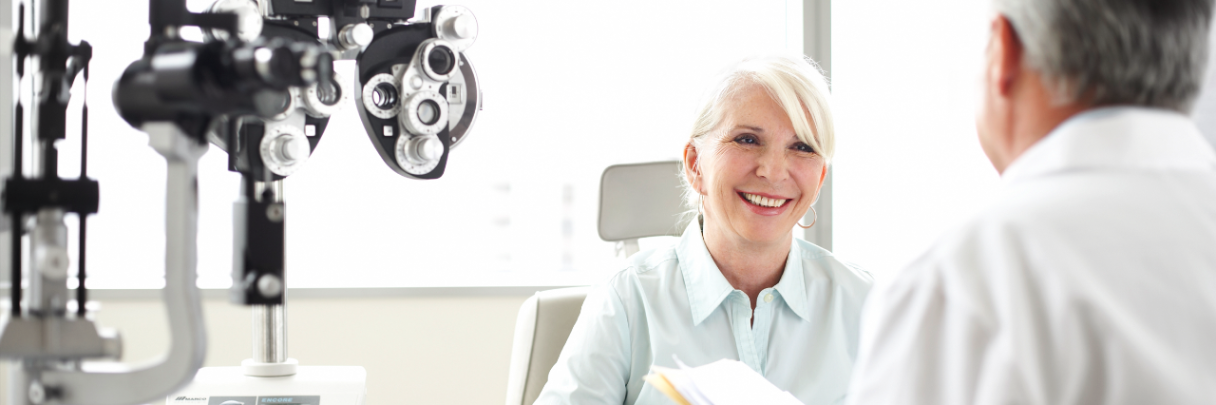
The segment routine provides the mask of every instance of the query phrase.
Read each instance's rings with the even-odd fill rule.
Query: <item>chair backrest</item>
[[[599,235],[604,241],[623,242],[626,256],[636,252],[638,238],[657,236],[679,236],[692,216],[684,215],[686,211],[683,196],[681,161],[663,161],[648,163],[612,165],[602,173],[598,226]]]
[[[685,212],[680,160],[609,166],[602,174],[598,225],[599,235],[604,241],[622,242],[626,256],[636,252],[638,238],[657,236],[679,236],[691,218]],[[517,320],[513,346],[506,404],[511,405],[532,405],[547,381],[549,371],[556,362],[577,319],[588,290],[587,286],[537,292],[522,305]]]
[[[574,287],[537,292],[521,306],[517,319],[511,360],[506,405],[532,405],[545,385],[550,370],[556,362],[577,319],[589,287]]]

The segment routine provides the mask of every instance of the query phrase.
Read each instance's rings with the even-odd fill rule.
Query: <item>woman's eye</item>
[[[810,153],[815,153],[814,149],[810,146],[804,143],[798,143],[793,146],[794,148],[795,149],[801,152]]]
[[[753,145],[759,143],[755,136],[751,135],[742,135],[735,138],[735,142],[740,144]]]

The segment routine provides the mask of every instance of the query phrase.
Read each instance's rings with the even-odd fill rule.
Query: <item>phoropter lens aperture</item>
[[[447,75],[454,69],[456,60],[455,55],[448,46],[438,45],[433,48],[427,56],[427,63],[430,68],[435,74],[442,75]]]
[[[254,103],[255,110],[263,117],[271,117],[277,115],[286,113],[291,106],[291,94],[285,91],[279,91],[266,89],[259,91],[253,95],[252,99]]]
[[[320,102],[328,106],[331,106],[338,103],[342,96],[342,94],[340,86],[332,81],[325,81],[317,84],[317,97]]]
[[[426,125],[433,125],[438,121],[439,115],[439,107],[434,100],[425,100],[418,105],[417,113],[420,121]]]
[[[398,102],[399,94],[395,86],[390,83],[381,83],[376,85],[372,94],[372,101],[379,109],[388,110],[395,108]]]

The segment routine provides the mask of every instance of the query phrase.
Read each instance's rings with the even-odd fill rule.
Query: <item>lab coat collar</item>
[[[717,309],[721,304],[735,289],[724,276],[709,253],[704,241],[699,220],[693,220],[682,235],[677,251],[678,262],[684,280],[692,318],[694,325],[698,325]],[[807,319],[807,298],[802,265],[801,253],[796,240],[791,240],[791,247],[782,276],[775,288],[786,304],[801,318]]]
[[[1188,116],[1172,111],[1139,107],[1108,107],[1083,112],[1067,120],[1025,152],[1009,166],[1002,177],[1006,184],[1062,172],[1099,169],[1164,170],[1192,170],[1207,171],[1216,170],[1216,153],[1202,136],[1198,128]]]

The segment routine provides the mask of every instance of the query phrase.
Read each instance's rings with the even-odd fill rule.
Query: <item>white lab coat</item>
[[[888,283],[875,288],[867,304],[857,369],[849,391],[852,405],[1052,404],[1216,404],[1216,155],[1187,117],[1168,111],[1122,107],[1093,110],[1070,119],[1016,160],[1003,175],[1004,191],[998,203],[958,230],[948,235]]]

